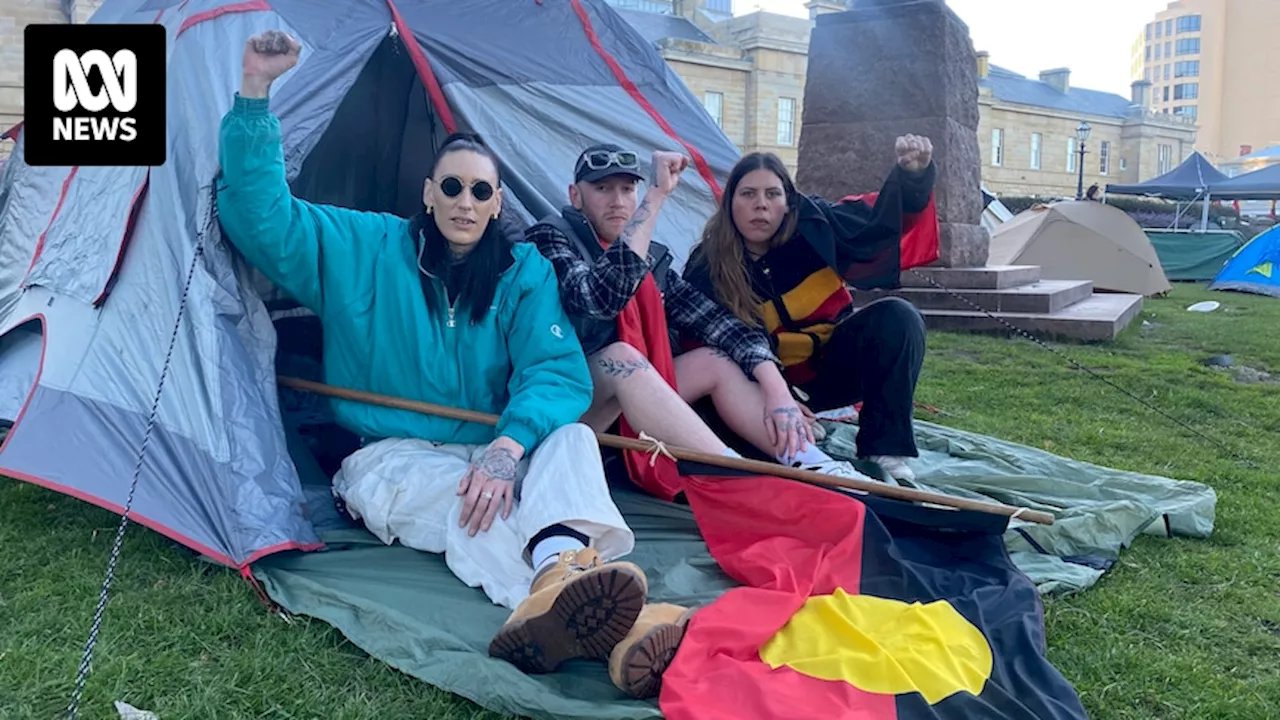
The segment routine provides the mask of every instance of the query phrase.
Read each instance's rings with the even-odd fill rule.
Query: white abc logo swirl
[[[121,50],[109,57],[103,50],[92,50],[80,55],[69,49],[63,49],[54,56],[54,103],[58,110],[65,113],[74,110],[78,106],[89,112],[97,112],[106,108],[109,103],[119,113],[132,111],[137,102],[137,62],[135,54],[129,50]],[[103,86],[100,92],[92,94],[88,81],[88,71],[96,66],[103,79]]]

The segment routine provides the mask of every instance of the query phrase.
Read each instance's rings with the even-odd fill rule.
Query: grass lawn
[[[918,399],[945,412],[927,419],[1050,450],[1062,455],[1116,467],[1212,484],[1220,495],[1215,536],[1207,542],[1140,538],[1096,587],[1078,596],[1051,599],[1046,603],[1051,659],[1078,688],[1093,718],[1143,719],[1266,718],[1280,713],[1280,475],[1280,300],[1179,286],[1170,298],[1151,300],[1121,341],[1103,346],[1053,344],[1083,364],[1252,458],[1259,467],[1247,467],[1028,341],[934,333]],[[159,712],[162,720],[261,718],[497,718],[371,660],[324,623],[295,617],[291,624],[265,614],[246,584],[232,572],[200,562],[150,531],[130,526],[80,717],[113,718],[112,699]],[[23,483],[0,478],[0,718],[54,718],[68,702],[118,518],[78,501]],[[1207,369],[1197,361],[1219,352],[1233,355],[1238,371]],[[1202,299],[1219,300],[1224,308],[1210,314],[1186,313],[1183,307]],[[1277,374],[1268,381],[1248,369]]]

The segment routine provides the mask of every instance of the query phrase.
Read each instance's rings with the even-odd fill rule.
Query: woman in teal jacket
[[[250,39],[245,48],[242,85],[220,127],[218,209],[224,233],[252,265],[321,318],[326,381],[341,386],[499,415],[496,427],[345,401],[333,403],[338,422],[367,441],[345,461],[333,481],[349,512],[383,540],[442,554],[457,577],[515,612],[494,638],[490,652],[532,672],[549,671],[572,657],[607,659],[633,629],[647,593],[647,580],[636,565],[614,560],[632,550],[635,539],[610,498],[594,433],[578,422],[591,403],[593,385],[581,346],[560,303],[553,267],[531,244],[509,242],[500,229],[502,200],[498,162],[476,136],[452,135],[441,148],[424,189],[424,211],[413,218],[308,203],[293,197],[286,182],[279,120],[269,111],[269,85],[298,61],[299,45],[282,32],[270,31]]]

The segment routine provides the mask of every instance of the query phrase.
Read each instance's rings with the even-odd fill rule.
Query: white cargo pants
[[[527,543],[544,528],[560,523],[587,536],[603,560],[612,560],[632,552],[635,538],[610,496],[595,435],[585,424],[576,423],[558,429],[520,463],[517,472],[518,502],[506,521],[499,512],[489,530],[470,538],[467,528],[458,526],[464,498],[456,491],[472,460],[478,460],[486,446],[442,444],[412,439],[386,439],[364,447],[347,457],[333,479],[334,492],[345,501],[348,512],[388,546],[398,540],[403,546],[443,555],[450,570],[469,587],[480,587],[494,603],[513,609],[527,596],[534,572],[525,554]]]

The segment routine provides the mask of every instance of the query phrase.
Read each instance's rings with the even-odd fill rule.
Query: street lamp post
[[[1084,199],[1084,187],[1083,183],[1084,167],[1084,160],[1086,153],[1086,142],[1090,135],[1091,127],[1088,122],[1082,121],[1076,131],[1079,146],[1078,151],[1079,155],[1078,164],[1078,186],[1076,200],[1078,201]]]

